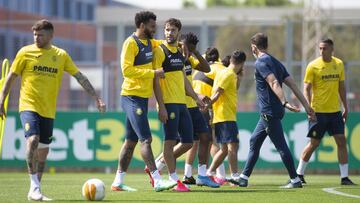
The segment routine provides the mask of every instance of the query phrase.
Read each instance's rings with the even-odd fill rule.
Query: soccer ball
[[[91,201],[96,200],[98,201],[104,199],[105,195],[105,186],[103,182],[101,180],[97,179],[88,179],[84,184],[82,188],[82,195],[86,200],[90,200]]]

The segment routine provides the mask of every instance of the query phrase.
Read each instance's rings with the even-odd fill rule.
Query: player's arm
[[[220,87],[215,87],[214,95],[213,93],[210,98],[211,100],[211,104],[215,103],[218,99],[224,92],[224,91],[225,90]]]
[[[1,91],[0,96],[0,116],[3,120],[4,117],[6,117],[6,113],[4,107],[5,99],[6,97],[9,93],[11,89],[13,83],[17,77],[18,75],[15,73],[11,71],[10,72],[7,76],[4,83],[3,88]]]
[[[313,120],[315,119],[315,114],[313,110],[310,106],[307,99],[305,98],[297,86],[295,82],[291,76],[289,76],[285,78],[284,82],[292,91],[299,100],[303,106],[304,106],[305,110],[309,116],[310,119]]]
[[[135,56],[136,56],[138,52],[138,48],[135,42],[130,40],[126,40],[123,45],[121,57],[121,66],[122,72],[124,77],[138,79],[154,78],[155,74],[155,71],[151,69],[145,69],[137,68],[134,64]]]
[[[106,106],[105,104],[99,96],[97,95],[95,90],[90,82],[86,76],[84,75],[79,71],[78,72],[73,75],[73,76],[83,88],[96,102],[97,103],[97,107],[101,113],[106,111]]]
[[[210,72],[210,67],[208,63],[199,52],[196,49],[193,51],[192,52],[194,56],[198,61],[198,63],[195,67],[195,69],[206,73]]]
[[[189,96],[196,101],[196,102],[201,109],[205,107],[205,105],[201,97],[200,99],[198,95],[197,95],[193,89],[193,88],[190,82],[187,78],[184,69],[183,72],[182,70],[184,79],[185,87],[185,92],[187,96]]]
[[[160,121],[164,123],[166,123],[168,119],[167,111],[163,100],[163,97],[160,85],[160,78],[162,77],[158,77],[156,76],[153,81],[153,84],[154,94],[158,104],[159,108],[158,116]],[[165,58],[165,56],[161,48],[157,47],[156,49],[155,47],[154,54],[152,64],[155,70],[158,71],[162,71],[164,75],[162,64]]]
[[[339,90],[338,90],[340,97],[341,100],[343,105],[343,111],[342,116],[344,120],[345,121],[346,121],[348,113],[348,106],[346,96],[346,91],[345,82],[344,80],[339,82]]]
[[[265,79],[272,90],[281,102],[285,108],[289,109],[291,111],[295,112],[299,112],[300,110],[300,109],[294,106],[289,103],[288,102],[285,97],[284,92],[279,82],[276,78],[274,74],[272,73],[270,73]]]

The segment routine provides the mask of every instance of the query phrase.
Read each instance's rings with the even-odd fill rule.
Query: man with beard
[[[119,154],[118,166],[115,178],[112,184],[112,191],[135,191],[137,190],[123,184],[125,175],[131,160],[136,144],[140,139],[141,147],[141,155],[145,163],[151,174],[155,191],[160,191],[172,188],[176,183],[168,181],[162,179],[156,167],[151,146],[152,138],[147,116],[148,108],[148,100],[152,95],[154,78],[163,77],[164,73],[162,69],[154,70],[152,63],[153,57],[152,49],[157,45],[155,40],[151,40],[156,30],[156,15],[148,11],[136,13],[135,18],[136,31],[126,39],[123,45],[121,57],[121,66],[124,79],[122,86],[121,97],[121,105],[126,114],[126,130],[125,141]]]
[[[184,65],[185,61],[184,57],[178,48],[178,37],[182,26],[180,20],[171,18],[165,22],[165,41],[158,47],[154,51],[153,65],[158,70],[163,70],[165,74],[165,78],[155,78],[155,94],[159,107],[159,119],[163,122],[165,135],[163,156],[168,167],[170,179],[178,184],[174,189],[181,192],[188,192],[189,190],[179,179],[176,173],[176,159],[173,150],[178,138],[183,145],[182,150],[178,154],[183,154],[192,147],[193,141],[193,127],[190,115],[186,105],[186,94],[196,101],[200,108],[204,108],[204,104],[194,91],[191,84],[187,79],[184,70]]]
[[[74,77],[84,89],[95,101],[100,112],[105,112],[106,107],[85,75],[80,72],[66,51],[52,44],[52,40],[54,35],[54,25],[49,21],[44,19],[36,22],[32,27],[34,43],[23,47],[19,50],[13,62],[10,72],[7,76],[0,95],[0,117],[3,118],[6,114],[4,107],[4,100],[11,90],[12,85],[18,76],[21,76],[21,80],[19,106],[20,117],[26,140],[26,159],[28,172],[30,179],[30,189],[27,196],[28,200],[39,201],[51,201],[51,199],[42,194],[41,187],[41,181],[53,136],[53,129],[56,110],[56,102],[59,90],[61,85],[63,73],[66,72]]]
[[[258,159],[261,147],[266,137],[268,136],[277,149],[290,177],[289,183],[281,188],[302,188],[301,182],[296,172],[292,155],[285,140],[281,120],[285,113],[285,108],[294,112],[300,112],[299,108],[292,105],[286,100],[282,86],[284,82],[289,87],[299,100],[304,107],[309,117],[309,119],[314,120],[316,119],[314,112],[296,85],[294,81],[285,68],[277,59],[268,53],[268,39],[266,35],[262,33],[256,33],[251,39],[251,47],[253,54],[256,59],[255,66],[255,75],[257,102],[259,106],[260,118],[250,140],[250,148],[247,160],[239,181],[239,187],[247,187],[249,178]]]

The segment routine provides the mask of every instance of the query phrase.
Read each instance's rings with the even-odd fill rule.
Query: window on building
[[[117,27],[115,26],[105,26],[104,29],[103,37],[104,37],[103,41],[106,42],[115,42],[116,44],[117,40]]]
[[[6,38],[5,34],[2,34],[1,32],[0,37],[0,58],[3,59],[7,57],[6,48]]]
[[[69,0],[65,0],[63,1],[64,13],[64,18],[67,19],[71,19],[71,1]]]
[[[20,37],[16,36],[14,36],[13,39],[13,49],[14,47],[13,51],[13,55],[12,53],[13,58],[15,58],[17,52],[20,50],[21,46],[21,41]]]
[[[41,0],[34,0],[33,8],[33,12],[37,14],[40,14],[41,12]]]
[[[50,5],[50,15],[53,16],[58,16],[59,12],[58,11],[58,0],[51,0],[53,1],[49,1]]]
[[[87,7],[87,14],[86,19],[89,21],[93,21],[94,19],[94,5],[90,4],[88,4]]]
[[[76,2],[76,7],[75,5],[76,10],[75,8],[76,12],[76,20],[82,20],[82,3],[80,2]]]

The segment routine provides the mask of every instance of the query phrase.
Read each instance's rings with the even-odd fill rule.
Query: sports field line
[[[339,188],[341,187],[334,187],[332,188],[323,188],[322,190],[329,193],[337,195],[340,195],[353,198],[359,198],[360,200],[360,196],[356,195],[349,194],[342,192],[334,190]]]

